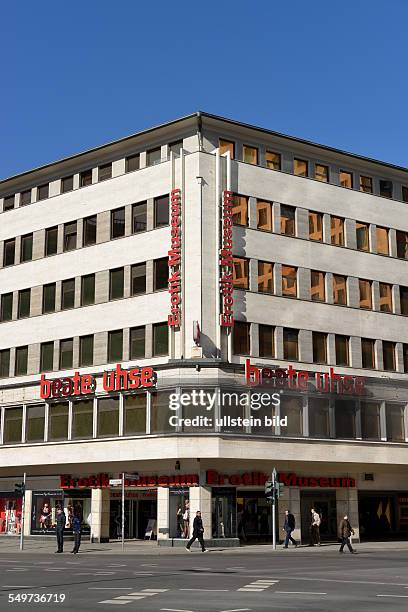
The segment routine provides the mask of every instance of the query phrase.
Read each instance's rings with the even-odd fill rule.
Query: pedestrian
[[[286,535],[284,544],[284,548],[288,549],[289,541],[291,541],[294,546],[297,547],[297,543],[291,534],[295,528],[295,519],[294,515],[289,510],[285,510],[285,518],[283,530],[285,531]]]
[[[320,528],[321,520],[320,516],[316,510],[313,507],[311,510],[311,540],[309,546],[313,546],[316,545],[321,546],[320,537]]]
[[[193,534],[191,538],[186,546],[186,549],[191,552],[190,548],[194,541],[195,541],[197,538],[201,546],[202,552],[207,552],[205,546],[203,537],[204,529],[200,511],[197,511],[193,523]]]
[[[189,535],[189,519],[190,515],[189,506],[189,501],[185,501],[185,507],[183,515],[183,536],[186,540],[187,539]]]
[[[357,552],[353,549],[351,545],[350,540],[351,535],[354,535],[354,531],[348,519],[346,514],[341,521],[339,527],[339,535],[341,539],[341,545],[338,553],[344,553],[344,547],[346,544],[351,554],[357,554]]]
[[[59,505],[57,508],[56,521],[56,529],[57,545],[58,549],[57,549],[56,553],[63,553],[64,530],[66,522],[66,516],[62,509]]]
[[[72,526],[74,537],[74,547],[71,553],[77,554],[79,550],[81,542],[81,527],[82,519],[80,512],[75,510],[72,517]]]
[[[181,505],[178,505],[176,517],[177,529],[177,538],[181,538],[184,536],[183,521],[183,513]]]

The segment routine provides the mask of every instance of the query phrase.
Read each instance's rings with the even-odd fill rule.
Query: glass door
[[[235,489],[229,488],[213,488],[212,505],[212,521],[213,537],[218,538],[227,538],[236,537],[236,493]]]

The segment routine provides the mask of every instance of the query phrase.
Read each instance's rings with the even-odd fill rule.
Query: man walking
[[[190,548],[194,541],[195,541],[197,538],[201,546],[202,552],[207,552],[205,546],[203,537],[204,529],[200,511],[197,511],[193,523],[193,534],[191,538],[186,546],[186,549],[191,552]]]
[[[311,541],[309,545],[310,546],[318,545],[319,546],[321,545],[320,540],[320,528],[321,520],[320,516],[313,507],[311,510]]]
[[[297,547],[297,543],[291,535],[292,532],[295,528],[295,519],[294,515],[289,510],[285,510],[285,518],[283,530],[285,531],[286,535],[284,544],[284,548],[288,548],[289,541],[291,541],[294,546]]]
[[[72,551],[71,552],[75,554],[77,554],[79,550],[81,541],[81,517],[78,511],[75,511],[72,520],[72,526],[74,537],[74,547]]]
[[[56,553],[63,553],[64,530],[66,522],[66,516],[61,507],[59,506],[57,509],[56,521],[56,525],[57,549]]]
[[[353,549],[351,545],[350,540],[351,535],[354,535],[354,531],[348,519],[346,514],[341,521],[339,527],[339,535],[341,539],[341,545],[338,553],[344,553],[344,547],[346,544],[351,554],[357,554],[357,552]]]

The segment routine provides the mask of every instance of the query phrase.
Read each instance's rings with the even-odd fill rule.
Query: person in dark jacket
[[[61,507],[58,507],[56,517],[56,529],[57,545],[58,549],[57,549],[56,553],[63,553],[64,530],[66,522],[66,516]]]
[[[200,511],[197,511],[196,516],[193,522],[193,534],[191,538],[186,546],[186,549],[191,552],[190,548],[194,541],[195,541],[197,538],[201,546],[202,552],[207,552],[205,546],[203,537],[204,529]]]
[[[295,528],[295,519],[294,515],[289,510],[285,510],[285,518],[283,530],[287,533],[286,534],[284,545],[284,548],[288,548],[289,541],[291,541],[294,546],[297,547],[297,543],[291,535],[292,532]]]
[[[354,536],[354,531],[348,519],[346,514],[341,521],[339,527],[339,535],[341,539],[341,545],[338,553],[343,553],[344,547],[346,544],[351,554],[356,554],[356,551],[352,547],[350,542],[350,538],[353,533]]]
[[[81,516],[79,512],[75,511],[72,518],[72,526],[74,537],[74,547],[72,551],[71,552],[75,554],[77,554],[79,550],[81,541]]]

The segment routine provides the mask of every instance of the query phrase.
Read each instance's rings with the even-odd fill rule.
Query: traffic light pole
[[[276,468],[273,468],[272,475],[272,489],[273,493],[272,504],[272,521],[273,541],[273,549],[276,550],[276,485],[277,475]]]
[[[21,526],[20,537],[20,550],[22,551],[24,547],[24,529],[25,507],[25,494],[26,476],[26,472],[24,472],[23,481],[22,502]]]

